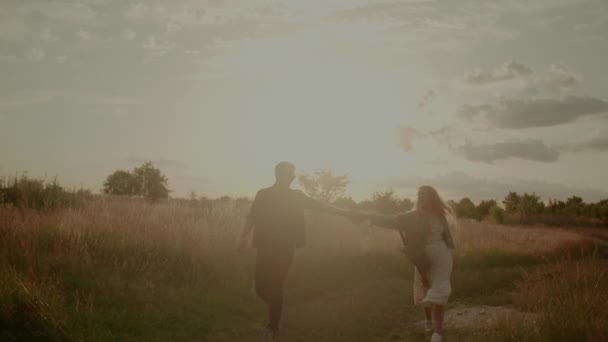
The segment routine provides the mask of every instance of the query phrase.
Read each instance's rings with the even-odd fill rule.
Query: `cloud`
[[[396,135],[397,139],[400,146],[404,151],[408,152],[412,151],[414,141],[423,137],[424,137],[424,134],[413,128],[405,126],[397,128]]]
[[[520,193],[535,193],[545,199],[564,199],[574,195],[582,196],[586,201],[596,201],[604,198],[608,198],[608,190],[604,190],[599,188],[586,188],[572,187],[564,184],[553,182],[549,182],[541,180],[521,179],[514,178],[510,179],[493,179],[479,178],[460,172],[452,173],[436,177],[395,179],[388,182],[387,186],[398,189],[411,189],[413,193],[420,185],[427,184],[436,187],[439,192],[448,199],[456,199],[464,197],[468,197],[476,201],[489,198],[500,199],[505,197],[508,192],[512,191]]]
[[[436,95],[435,91],[433,90],[427,90],[429,91],[425,92],[418,102],[418,106],[421,107],[421,108],[426,106],[435,99]]]
[[[55,58],[55,62],[58,64],[64,64],[66,62],[67,58],[68,57],[64,55],[62,56],[56,56]]]
[[[46,56],[46,54],[44,50],[40,48],[30,48],[26,51],[25,56],[28,61],[36,63],[40,62],[44,60]]]
[[[496,161],[514,158],[542,162],[553,162],[558,160],[559,156],[559,152],[557,148],[548,146],[540,140],[530,139],[524,140],[481,145],[473,145],[470,141],[461,146],[454,148],[455,152],[463,155],[466,160],[477,162],[482,162],[490,164]]]
[[[134,30],[126,29],[128,30],[124,30],[121,34],[121,38],[125,40],[130,41],[134,40],[136,37],[136,33]]]
[[[495,110],[493,105],[487,104],[482,104],[480,105],[465,105],[461,106],[458,112],[459,117],[468,121],[471,121],[480,117],[486,117],[494,114]]]
[[[551,64],[547,75],[544,81],[545,85],[549,91],[556,93],[560,93],[564,91],[570,90],[582,82],[582,78],[577,74],[572,72],[565,66],[561,64]]]
[[[444,143],[448,143],[451,141],[454,131],[453,133],[454,129],[452,126],[443,125],[438,129],[427,132],[438,141]]]
[[[170,22],[167,22],[166,27],[167,32],[172,33],[178,32],[182,30],[183,28],[183,26],[179,24],[172,21],[168,21]]]
[[[466,74],[464,78],[464,83],[471,86],[481,87],[498,85],[509,86],[510,88],[503,89],[518,92],[522,94],[539,93],[560,94],[573,89],[582,82],[582,77],[578,74],[570,70],[567,66],[558,63],[550,64],[546,73],[538,73],[531,67],[518,62],[509,62],[492,71],[485,71],[477,69]],[[519,82],[508,82],[516,80]]]
[[[167,2],[161,5],[161,1],[153,5],[141,3],[133,3],[122,13],[128,18],[132,20],[141,20],[150,19],[155,21],[164,23],[168,31],[173,32],[180,30],[184,25],[193,24],[200,22],[201,16],[208,12],[212,12],[215,7],[222,7],[227,5],[222,3],[221,6],[210,6],[203,2],[199,3],[195,2],[185,3],[180,4],[177,0],[175,4]]]
[[[96,17],[96,13],[89,5],[79,2],[51,1],[36,2],[32,1],[20,1],[18,7],[17,7],[20,12],[27,14],[32,14],[39,13],[49,18],[61,21],[72,22],[77,22],[88,21]]]
[[[578,143],[560,145],[558,148],[562,151],[568,153],[574,153],[588,151],[599,151],[601,152],[608,151],[608,130],[605,130],[596,137],[586,141]]]
[[[534,72],[532,68],[524,64],[512,61],[505,64],[493,71],[485,71],[477,69],[465,75],[465,83],[473,85],[483,85],[511,80],[518,78],[527,77],[531,76]]]
[[[56,35],[52,33],[50,28],[46,27],[47,28],[42,28],[40,32],[40,39],[41,41],[50,42],[54,42],[60,39],[59,38],[57,35]]]
[[[146,12],[149,9],[144,4],[140,3],[131,3],[129,7],[124,11],[124,15],[128,17],[129,18],[139,18],[143,16]]]
[[[74,34],[82,41],[89,41],[95,37],[92,33],[82,29],[80,29]]]
[[[63,95],[63,92],[55,90],[48,90],[42,89],[40,90],[34,90],[20,91],[5,95],[0,98],[0,108],[15,108],[25,106],[34,105],[51,102],[57,99]]]
[[[161,42],[157,41],[156,36],[150,35],[142,42],[142,46],[145,50],[149,50],[159,55],[163,55],[167,53],[171,49],[175,47],[175,43],[167,41]]]
[[[171,167],[180,168],[188,168],[189,166],[185,163],[180,161],[168,159],[158,158],[148,158],[136,156],[132,156],[128,158],[128,161],[135,163],[141,163],[150,162],[157,166]]]
[[[0,62],[5,61],[10,61],[15,60],[18,58],[14,55],[0,55]]]
[[[591,97],[568,96],[560,99],[535,99],[531,100],[511,99],[503,100],[497,104],[468,105],[462,106],[459,110],[458,115],[462,118],[469,121],[480,119],[487,121],[490,125],[497,128],[514,129],[537,127],[548,127],[573,122],[583,117],[597,116],[608,112],[608,102],[603,100]]]

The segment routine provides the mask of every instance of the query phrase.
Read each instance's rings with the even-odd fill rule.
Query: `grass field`
[[[259,341],[265,319],[265,309],[252,293],[253,251],[237,254],[235,241],[249,204],[245,201],[217,201],[212,204],[186,202],[151,205],[137,201],[107,199],[93,201],[84,207],[45,213],[4,208],[0,209],[0,341]],[[608,262],[605,258],[605,232],[595,230],[500,226],[463,220],[454,232],[456,244],[451,307],[471,310],[482,305],[508,308],[511,314],[466,325],[452,325],[446,332],[447,341],[605,341],[608,334]],[[425,341],[426,336],[416,322],[422,319],[421,311],[412,305],[412,267],[400,252],[400,240],[394,232],[365,225],[354,225],[342,218],[310,216],[308,220],[308,246],[298,252],[288,280],[282,341]]]

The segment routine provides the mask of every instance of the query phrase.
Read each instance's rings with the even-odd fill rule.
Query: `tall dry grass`
[[[248,201],[174,201],[156,205],[137,200],[105,197],[91,201],[85,206],[46,212],[0,207],[0,330],[14,337],[28,330],[27,339],[38,336],[43,340],[148,340],[151,334],[162,335],[158,339],[196,340],[193,336],[227,336],[226,341],[241,333],[232,325],[247,328],[253,314],[250,292],[252,250],[246,256],[238,255],[235,244],[241,224],[249,208]],[[290,278],[290,287],[302,304],[314,298],[344,298],[344,289],[397,275],[410,283],[411,271],[404,275],[406,262],[400,251],[401,241],[395,232],[367,225],[354,225],[344,218],[311,215],[308,219],[308,244],[297,256]],[[507,227],[463,220],[454,231],[457,265],[469,270],[456,277],[455,286],[471,289],[472,293],[461,292],[460,296],[474,296],[477,289],[492,293],[492,276],[497,284],[513,278],[500,276],[501,268],[483,271],[495,266],[511,267],[525,261],[521,256],[536,257],[584,239],[573,232],[548,228],[522,227]],[[356,319],[362,309],[336,303],[336,324]]]
[[[493,250],[497,250],[508,253],[526,254],[535,255],[547,253],[563,247],[568,244],[578,244],[588,238],[574,231],[556,227],[530,226],[508,226],[472,220],[461,220],[459,225],[453,230],[454,238],[458,247],[455,251],[458,255],[464,255],[468,253],[475,252]]]
[[[485,333],[481,335],[481,340],[529,342],[535,341],[544,342],[565,342],[574,341],[603,342],[608,341],[608,291],[608,260],[596,258],[583,261],[562,260],[555,264],[531,271],[526,272],[522,280],[518,282],[512,294],[514,306],[528,314],[508,317],[503,320],[489,327]]]

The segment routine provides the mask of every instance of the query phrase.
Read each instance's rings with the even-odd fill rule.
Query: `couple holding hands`
[[[426,319],[425,329],[432,333],[431,342],[438,342],[442,340],[444,313],[451,290],[450,278],[453,264],[451,249],[455,248],[450,231],[450,219],[454,217],[450,208],[443,202],[435,189],[429,186],[420,186],[415,209],[409,212],[393,215],[372,214],[345,210],[322,203],[307,196],[299,190],[289,189],[296,176],[294,165],[288,162],[281,162],[275,166],[276,183],[272,186],[258,191],[250,210],[239,240],[239,249],[243,250],[247,245],[253,230],[252,246],[257,249],[255,268],[255,292],[267,305],[269,319],[265,335],[266,341],[276,341],[283,304],[284,283],[296,249],[304,246],[306,238],[304,212],[308,210],[349,217],[353,222],[369,221],[374,225],[396,230],[399,234],[404,245],[404,253],[415,266],[414,303],[423,307]]]

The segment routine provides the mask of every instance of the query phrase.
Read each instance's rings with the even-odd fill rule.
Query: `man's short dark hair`
[[[295,165],[289,162],[285,161],[278,163],[275,167],[275,176],[277,180],[282,179],[286,179],[293,176],[295,172]]]

